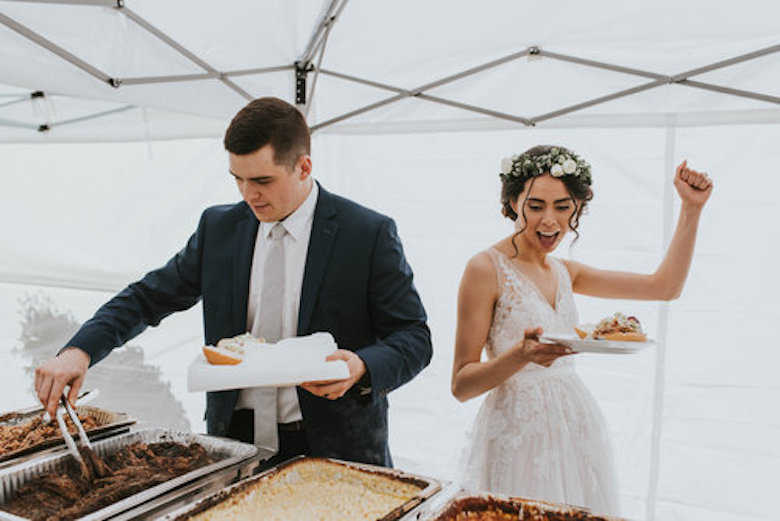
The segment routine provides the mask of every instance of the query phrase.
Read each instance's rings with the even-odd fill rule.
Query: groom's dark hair
[[[300,156],[310,154],[310,131],[302,114],[292,105],[278,98],[272,97],[264,97],[253,100],[235,115],[225,133],[224,142],[225,150],[237,155],[251,154],[269,143],[274,151],[274,162],[279,165],[293,166]]]

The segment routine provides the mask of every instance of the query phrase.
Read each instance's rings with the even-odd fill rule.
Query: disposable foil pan
[[[89,521],[103,520],[139,506],[191,482],[231,466],[256,458],[257,450],[255,446],[223,438],[173,431],[166,429],[145,429],[101,440],[93,444],[93,448],[98,456],[103,457],[114,453],[136,442],[146,443],[171,442],[186,444],[197,443],[201,445],[215,462],[157,485],[80,518]],[[64,472],[72,463],[72,457],[67,451],[39,458],[0,471],[0,505],[11,499],[17,489],[37,476],[49,472]],[[0,510],[0,520],[17,520],[21,518]]]
[[[420,516],[419,520],[432,521],[452,521],[458,518],[458,514],[467,513],[476,514],[489,511],[502,513],[507,515],[507,519],[515,519],[521,521],[534,521],[548,518],[564,521],[626,521],[620,518],[594,513],[587,509],[570,505],[558,504],[542,501],[494,494],[478,493],[461,490],[450,497],[448,501],[434,510]]]
[[[349,462],[327,458],[311,458],[297,457],[268,470],[258,475],[241,481],[192,505],[170,513],[157,521],[185,521],[198,514],[206,511],[256,486],[262,486],[262,483],[271,480],[283,470],[288,467],[301,463],[322,461],[332,463],[370,475],[376,475],[396,481],[413,484],[421,488],[414,497],[398,507],[387,513],[377,521],[396,521],[401,519],[441,489],[441,481],[392,469],[365,464]],[[262,517],[263,512],[257,512],[258,519]]]
[[[77,414],[91,414],[96,420],[97,426],[86,431],[91,441],[128,431],[130,426],[137,421],[124,413],[114,412],[90,406],[85,405],[76,407]],[[40,455],[41,451],[54,447],[58,449],[64,448],[64,441],[61,435],[42,440],[38,443],[16,450],[0,453],[0,469],[19,463],[21,458],[33,455]],[[0,425],[19,425],[31,420],[43,414],[42,406],[29,409],[7,413],[0,416]]]

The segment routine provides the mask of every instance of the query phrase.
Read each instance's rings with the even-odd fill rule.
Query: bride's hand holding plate
[[[516,344],[513,348],[518,358],[526,363],[531,362],[548,367],[560,357],[569,355],[575,352],[565,345],[554,343],[545,343],[539,342],[539,337],[543,334],[543,330],[540,326],[536,328],[527,328],[524,333],[524,339]]]

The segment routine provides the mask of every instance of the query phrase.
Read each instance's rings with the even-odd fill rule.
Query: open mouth
[[[557,242],[560,232],[544,232],[538,231],[537,235],[542,246],[546,248],[550,248],[554,246]]]

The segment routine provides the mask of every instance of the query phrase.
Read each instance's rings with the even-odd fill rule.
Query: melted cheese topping
[[[202,513],[189,519],[200,521],[218,520],[229,521],[253,520],[261,518],[265,521],[305,520],[310,521],[358,521],[379,519],[414,497],[421,489],[417,486],[391,478],[366,472],[325,461],[304,461],[286,467],[276,474],[260,479],[249,488]]]

